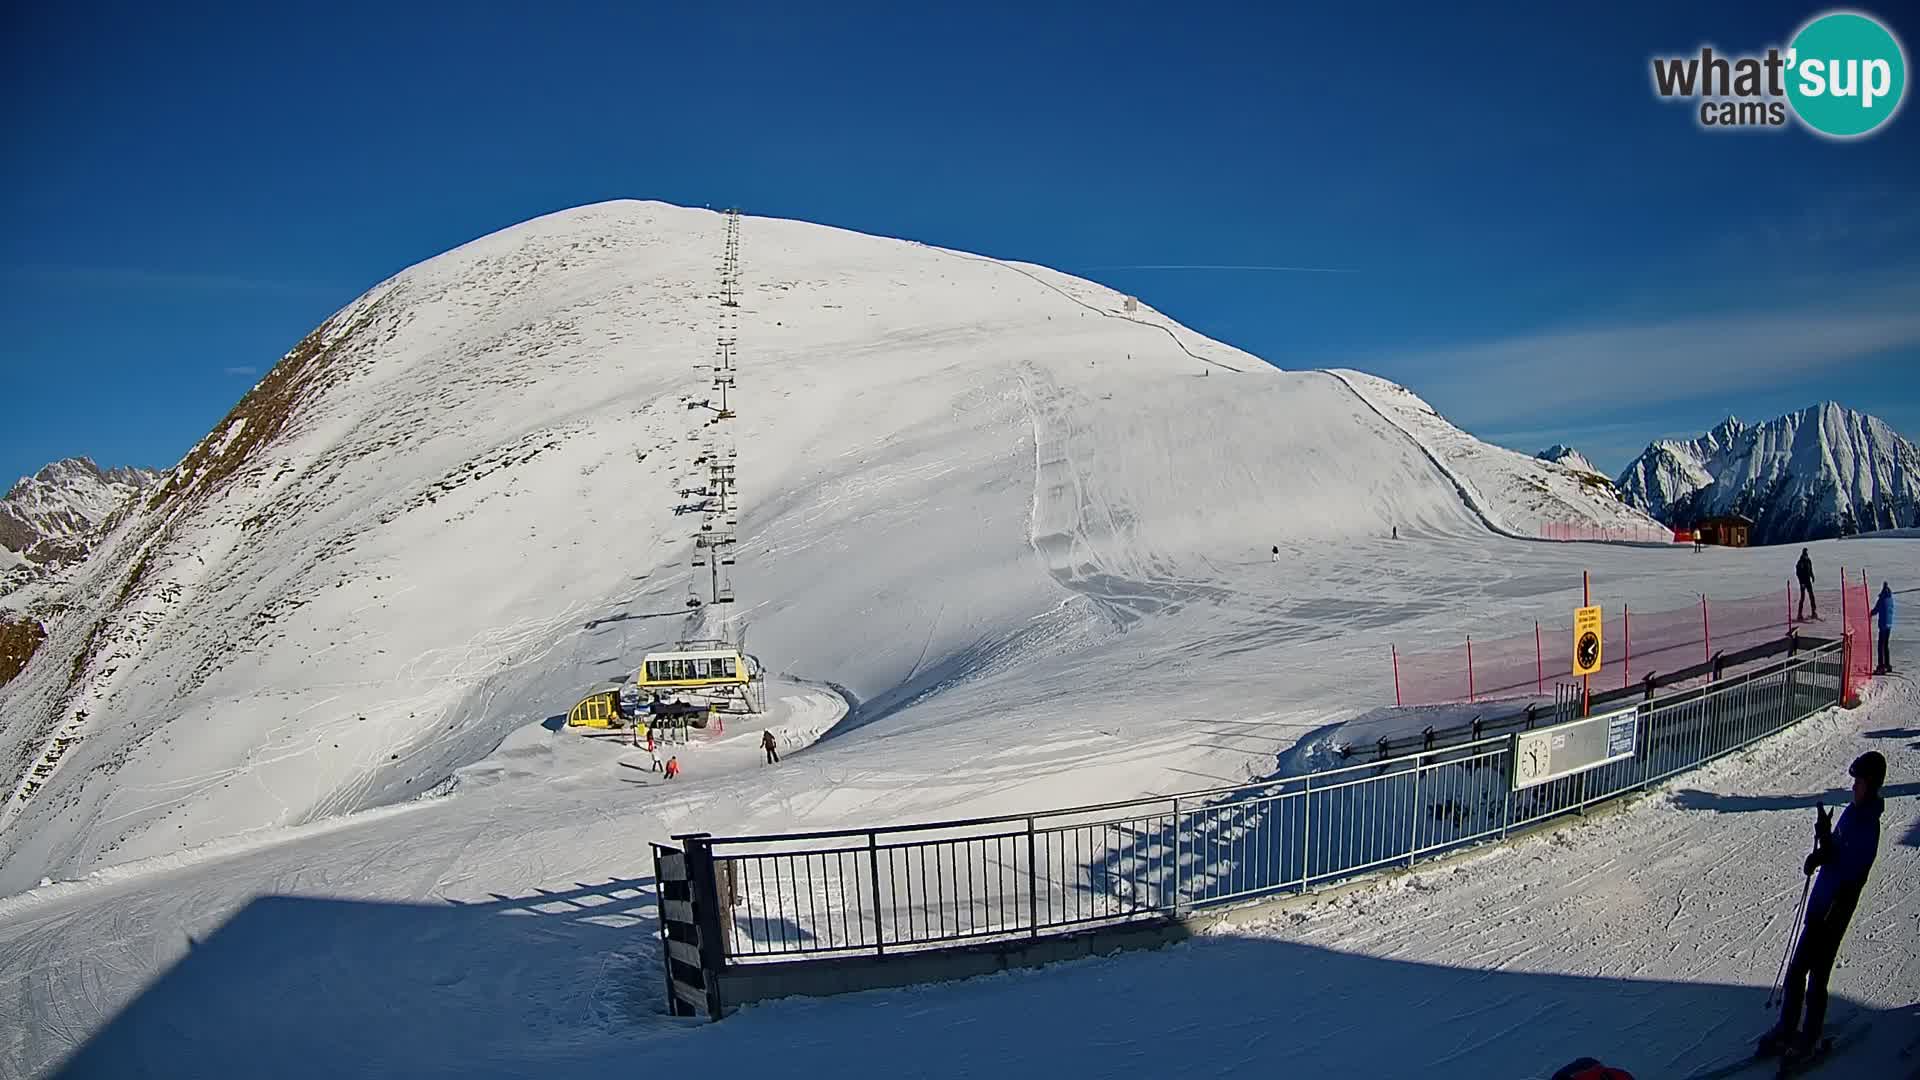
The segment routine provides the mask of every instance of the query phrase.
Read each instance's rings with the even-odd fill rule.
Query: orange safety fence
[[[1862,571],[1857,579],[1849,579],[1847,571],[1843,570],[1842,613],[1844,629],[1852,636],[1843,691],[1843,700],[1850,702],[1855,700],[1859,691],[1871,680],[1874,669],[1873,659],[1874,655],[1873,621],[1871,616],[1872,596],[1866,572]]]
[[[1588,522],[1546,522],[1539,527],[1539,537],[1544,540],[1643,543],[1691,543],[1691,532],[1685,535],[1663,526],[1604,526]]]
[[[1712,661],[1713,657],[1785,637],[1791,629],[1814,638],[1839,638],[1848,627],[1856,632],[1849,672],[1858,686],[1870,672],[1864,585],[1856,576],[1847,587],[1815,587],[1802,619],[1797,585],[1789,584],[1775,594],[1725,599],[1700,595],[1692,605],[1649,612],[1602,602],[1602,664],[1590,683],[1595,690],[1628,686],[1650,674],[1673,671]],[[1409,654],[1390,646],[1397,705],[1432,705],[1548,695],[1557,682],[1573,680],[1573,630],[1570,617],[1550,624],[1529,619],[1527,632],[1493,638],[1462,636],[1458,646]]]

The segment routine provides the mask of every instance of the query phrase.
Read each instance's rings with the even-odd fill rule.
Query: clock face
[[[1577,644],[1576,656],[1579,668],[1588,669],[1594,667],[1599,655],[1600,641],[1598,635],[1590,631],[1581,636]]]

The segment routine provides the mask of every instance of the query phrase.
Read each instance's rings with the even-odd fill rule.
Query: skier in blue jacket
[[[1889,638],[1894,619],[1895,601],[1889,583],[1883,582],[1883,587],[1870,613],[1878,619],[1878,665],[1875,674],[1891,674],[1889,647]]]
[[[1827,984],[1840,945],[1876,857],[1883,804],[1880,792],[1885,779],[1886,761],[1880,753],[1870,750],[1852,762],[1853,797],[1835,826],[1824,804],[1818,809],[1815,850],[1806,858],[1802,871],[1809,876],[1818,873],[1809,893],[1804,927],[1786,974],[1784,1006],[1779,1024],[1760,1041],[1761,1053],[1782,1053],[1789,1062],[1813,1056],[1818,1050],[1827,1004]]]

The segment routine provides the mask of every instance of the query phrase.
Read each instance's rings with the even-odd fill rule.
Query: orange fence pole
[[[1396,694],[1396,707],[1403,706],[1400,683],[1397,656],[1397,646],[1390,645],[1392,652],[1394,682]]]
[[[1537,694],[1544,694],[1544,680],[1543,653],[1541,641],[1541,632],[1538,620],[1536,620],[1535,630],[1536,636]]]
[[[1469,703],[1474,702],[1475,696],[1472,645],[1470,634],[1466,639],[1467,649],[1467,662],[1469,681]]]
[[[1703,623],[1703,636],[1705,643],[1705,659],[1711,664],[1712,656],[1709,609],[1707,595],[1702,593],[1701,604]]]

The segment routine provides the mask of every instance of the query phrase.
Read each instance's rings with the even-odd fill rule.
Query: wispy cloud
[[[318,283],[224,274],[118,267],[56,266],[31,265],[6,267],[0,273],[11,280],[59,287],[214,293],[261,293],[294,296],[337,296],[343,291],[337,287]]]
[[[1358,269],[1272,265],[1165,264],[1164,264],[1133,264],[1082,267],[1086,271],[1208,271],[1231,272],[1263,272],[1349,274],[1360,273]]]
[[[253,366],[230,366],[223,369],[224,374],[231,376],[254,376],[258,375],[258,369]]]
[[[1920,312],[1901,304],[1890,309],[1852,311],[1817,308],[1783,312],[1708,315],[1633,325],[1555,330],[1510,339],[1450,347],[1380,359],[1382,369],[1408,371],[1416,388],[1456,421],[1469,425],[1536,424],[1560,410],[1572,421],[1583,411],[1607,411],[1743,393],[1774,387],[1886,351],[1920,347]]]

